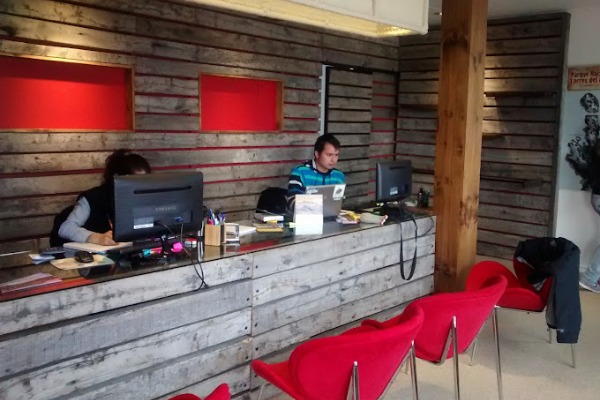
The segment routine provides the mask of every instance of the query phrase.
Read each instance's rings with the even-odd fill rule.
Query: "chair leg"
[[[572,368],[576,368],[576,359],[575,344],[573,343],[571,343],[571,347],[572,363]],[[549,332],[548,340],[551,345],[553,343],[552,336],[552,331],[553,329],[548,327],[548,334]]]
[[[266,384],[267,383],[263,383],[260,387],[258,398],[258,400],[261,400],[264,388],[265,388]]]
[[[496,360],[497,380],[499,399],[503,400],[502,374],[501,369],[501,359],[498,329],[497,310],[495,307],[492,312],[492,325],[495,343],[496,345]]]
[[[409,359],[407,358],[405,362],[403,364],[403,373],[408,375],[410,367],[409,363]]]
[[[455,399],[460,400],[460,388],[458,351],[456,318],[454,315],[452,322],[452,329],[451,327],[452,337],[453,359],[454,363],[455,393]]]
[[[351,379],[349,389],[348,387],[347,400],[353,399],[351,400],[360,400],[359,389],[358,361],[354,361]]]
[[[417,377],[416,362],[416,358],[414,344],[414,340],[411,345],[409,363],[411,374],[411,379],[413,394],[413,400],[417,400],[419,399],[418,388]]]
[[[408,373],[409,364],[411,359],[411,354],[415,353],[414,352],[414,349],[411,345],[411,347],[404,357],[404,358],[395,372],[393,376],[388,383],[381,396],[379,397],[382,399],[386,398],[386,395],[393,383],[396,379],[400,372],[405,366],[406,368],[406,373]],[[414,343],[413,341],[413,345],[414,347]]]
[[[479,337],[483,328],[487,323],[489,318],[485,320],[485,322],[480,329],[473,342],[471,345],[471,351],[469,365],[473,367],[474,361],[474,359],[476,352]]]
[[[473,342],[471,350],[470,360],[469,364],[472,366],[474,362],[474,359],[478,342],[478,335]]]

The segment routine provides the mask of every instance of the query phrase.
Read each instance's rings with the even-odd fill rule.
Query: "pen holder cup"
[[[225,225],[206,225],[204,235],[204,242],[206,246],[220,246],[225,243]]]

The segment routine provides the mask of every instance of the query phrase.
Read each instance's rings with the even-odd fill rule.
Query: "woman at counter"
[[[145,158],[128,150],[119,149],[107,157],[103,177],[103,184],[83,192],[79,196],[76,203],[64,221],[55,221],[55,225],[51,234],[52,245],[56,246],[68,241],[92,243],[102,245],[116,245],[112,237],[113,195],[114,191],[113,182],[113,176],[118,175],[145,174],[151,172],[151,167]],[[66,214],[71,207],[62,211]],[[61,219],[59,214],[57,220]]]

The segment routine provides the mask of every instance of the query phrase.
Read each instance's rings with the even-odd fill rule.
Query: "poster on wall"
[[[600,146],[599,142],[600,132],[599,112],[600,108],[600,66],[591,66],[589,67],[574,67],[568,69],[568,90],[565,97],[564,102],[566,120],[571,122],[564,127],[567,140],[567,153],[565,159],[572,170],[579,179],[580,190],[590,190],[590,171],[592,156],[595,151],[600,156]]]
[[[588,67],[571,67],[568,71],[568,90],[596,90],[600,89],[600,66],[590,66]]]

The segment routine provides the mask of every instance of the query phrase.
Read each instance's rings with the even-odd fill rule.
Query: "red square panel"
[[[3,100],[0,109],[0,129],[31,130],[39,129],[66,130],[132,130],[131,83],[131,69],[126,68],[53,61],[19,57],[0,56],[0,85]]]
[[[223,76],[202,74],[200,80],[201,120],[201,130],[206,131],[275,131],[280,129],[281,123],[281,83],[277,81]]]

